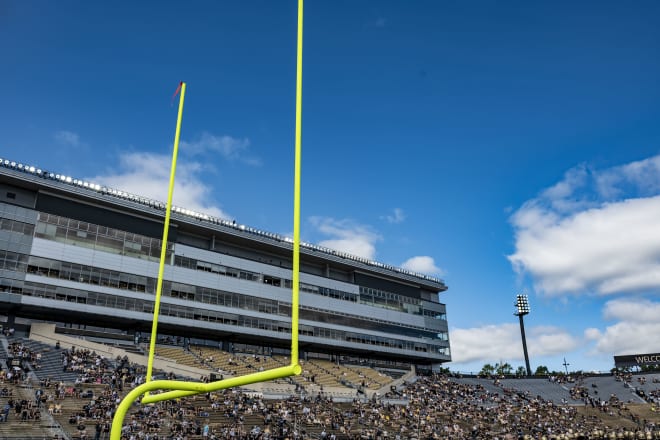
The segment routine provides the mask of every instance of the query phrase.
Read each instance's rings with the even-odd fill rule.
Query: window
[[[263,283],[277,287],[281,287],[281,279],[266,275],[264,275],[263,279]]]

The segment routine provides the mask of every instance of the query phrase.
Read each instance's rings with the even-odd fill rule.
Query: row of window
[[[156,282],[153,278],[42,258],[32,257],[34,261],[28,268],[26,255],[0,250],[0,267],[13,271],[30,273],[132,291],[154,293]],[[255,306],[244,305],[247,296],[165,281],[164,291],[170,291],[170,296],[182,299],[246,309],[267,313],[286,315],[290,314],[290,306],[279,307],[276,301],[259,300]],[[151,243],[153,239],[87,223],[42,213],[39,218],[50,223],[40,223],[36,229],[64,225],[76,232],[76,238],[87,237],[87,232],[94,232],[103,236],[122,237],[130,239],[126,244],[130,245],[138,242]],[[201,262],[187,257],[175,256],[175,265],[252,281],[260,281],[275,286],[291,287],[291,280],[278,278],[206,262]],[[360,303],[398,309],[393,306],[393,301],[406,307],[414,307],[419,310],[415,303],[419,300],[391,293],[361,287]],[[357,302],[357,295],[325,287],[301,283],[300,291],[324,296]],[[31,233],[31,225],[3,218],[0,225],[3,229],[26,234]],[[412,336],[427,337],[431,332],[415,328],[403,333]],[[393,331],[395,326],[380,324],[383,331]],[[437,334],[437,338],[446,338],[445,334]],[[342,324],[355,326],[355,322]],[[446,319],[446,314],[441,314],[441,319]],[[337,322],[334,318],[325,322]],[[424,310],[425,314],[436,312]]]
[[[37,225],[35,236],[81,245],[104,251],[112,251],[126,255],[133,253],[156,260],[160,257],[160,240],[58,216],[40,213],[40,219],[44,222]],[[151,278],[101,269],[92,270],[86,266],[33,257],[41,263],[28,265],[28,256],[0,250],[0,267],[17,272],[27,272],[76,281],[141,292],[155,292],[155,280]],[[218,291],[165,281],[164,292],[170,287],[170,296],[194,301],[196,293],[185,290],[203,290],[197,293],[199,301],[286,316],[290,316],[290,305],[277,305],[277,302],[225,292],[218,297]],[[188,259],[187,266],[202,270],[253,281],[261,281],[274,286],[291,288],[291,281],[232,268],[228,268]],[[91,298],[85,296],[56,293],[55,299],[81,303],[94,302],[93,295],[103,295],[108,307],[126,309],[132,299],[90,292]],[[269,328],[263,322],[250,325],[256,318],[248,318],[240,324],[232,318],[220,317],[205,319],[203,314],[192,318],[189,311],[181,314],[181,310],[192,308],[171,305],[167,315],[227,323],[249,327]],[[301,310],[301,319],[306,319],[356,327],[359,320],[345,316],[337,319],[337,315],[321,313],[317,310]],[[356,302],[357,295],[328,288],[301,283],[301,291]],[[0,219],[0,229],[27,235],[32,235],[36,229],[33,225],[8,219]],[[429,332],[391,326],[386,323],[375,326],[378,331],[396,331],[400,334],[428,338]],[[305,329],[303,325],[302,334],[337,339],[345,332],[324,328]],[[393,303],[398,296],[406,304],[419,300],[386,292],[372,293],[372,298],[384,298]],[[373,345],[393,346],[378,337],[364,339],[363,334],[349,339]],[[22,289],[12,286],[0,286],[0,290],[22,293]],[[258,304],[240,304],[246,298],[258,299]],[[373,304],[393,308],[385,301],[375,300]],[[368,294],[360,302],[370,304],[368,290],[360,289]],[[144,307],[144,312],[153,313],[153,303]],[[435,336],[442,340],[447,340],[446,331]],[[415,351],[428,351],[418,346]],[[447,349],[435,347],[440,352]],[[154,251],[144,254],[148,248]],[[230,300],[216,301],[221,298]],[[168,246],[170,255],[172,246]]]
[[[161,240],[116,229],[45,213],[39,213],[35,234],[36,237],[57,241],[107,252],[159,262],[161,250]],[[399,311],[417,315],[436,316],[436,312],[423,310],[421,300],[394,293],[365,288],[360,288],[360,295],[325,287],[301,283],[300,287],[301,291],[347,301]],[[174,265],[181,267],[267,284],[277,287],[291,288],[292,280],[235,268],[175,255]],[[166,261],[169,265],[172,256],[173,244],[169,242]]]
[[[190,269],[211,272],[219,275],[242,279],[255,282],[259,282],[276,287],[282,287],[291,290],[292,284],[292,279],[284,279],[265,274],[258,273],[236,268],[203,261],[178,255],[175,255],[174,264],[177,266]],[[358,302],[358,295],[353,293],[340,291],[325,287],[317,286],[300,282],[300,292],[304,292],[354,302]]]
[[[138,292],[155,293],[157,280],[149,277],[96,268],[89,266],[36,257],[31,257],[29,266],[27,255],[6,251],[0,251],[0,267],[17,272],[26,272],[39,275]],[[280,305],[276,302],[203,287],[165,281],[163,291],[171,296],[181,299],[245,309],[286,316],[290,315],[290,305]],[[209,264],[213,272],[248,280],[259,280],[260,274]],[[337,291],[333,289],[301,283],[301,291],[337,298],[343,294],[356,296],[350,293]],[[316,318],[324,322],[360,327],[358,318],[344,318],[336,319],[337,315],[333,314],[324,319],[321,315]],[[3,224],[6,230],[29,232],[28,224],[7,219]],[[434,333],[417,327],[408,329],[401,334],[418,337],[429,337]],[[384,321],[372,320],[381,322],[377,325],[381,331],[401,333],[402,327],[388,324]],[[186,257],[177,256],[176,261],[185,267],[200,267],[200,263]],[[270,280],[272,277],[264,276],[264,280],[269,284],[278,285],[281,279]],[[436,334],[436,338],[446,339],[446,334]],[[286,287],[290,288],[291,280],[284,280]],[[89,224],[75,221],[76,225]],[[383,292],[379,297],[385,297]]]
[[[386,292],[370,288],[360,287],[360,294],[333,289],[301,282],[299,291],[341,300],[353,302],[418,315],[433,317],[437,319],[446,320],[446,314],[430,310],[423,309],[421,300],[390,292]],[[292,284],[292,280],[272,276],[202,261],[187,257],[175,255],[175,265],[186,268],[205,271],[223,275],[271,285],[275,287],[283,287],[290,290]]]
[[[149,260],[156,262],[160,261],[161,248],[161,240],[108,227],[80,221],[46,213],[39,213],[38,221],[35,230],[35,237],[51,240],[111,253]],[[169,242],[166,254],[167,262],[171,256],[173,249],[173,244]]]
[[[379,331],[385,333],[390,333],[399,335],[425,339],[448,340],[446,331],[437,330],[435,331],[424,330],[419,327],[407,326],[403,324],[372,318],[366,318],[369,320],[368,329],[374,331]],[[300,318],[320,323],[331,324],[354,328],[365,328],[364,322],[365,318],[347,314],[337,313],[329,313],[315,307],[300,307]]]
[[[32,256],[26,261],[27,273],[43,276],[137,292],[155,294],[158,279],[67,262]],[[162,295],[180,299],[283,316],[290,316],[292,307],[288,303],[205,287],[164,280],[162,287]],[[405,325],[401,323],[391,323],[368,316],[354,316],[330,312],[309,308],[310,312],[303,315],[301,310],[301,318],[321,322],[360,328],[376,329],[380,331],[424,338],[438,338],[437,330]]]
[[[258,282],[261,281],[261,274],[241,269],[221,265],[217,264],[199,261],[191,258],[178,255],[175,255],[174,260],[174,265],[180,267],[213,273],[218,275]],[[265,276],[263,283],[268,283]]]
[[[6,218],[0,218],[0,230],[3,230],[11,232],[18,233],[25,235],[33,235],[34,231],[34,225],[27,223],[17,221]]]
[[[25,273],[27,269],[28,256],[27,255],[4,250],[0,250],[0,269],[22,273]]]
[[[25,295],[56,300],[152,314],[154,305],[153,301],[136,298],[129,298],[96,292],[91,292],[31,282],[24,282],[22,287],[18,287],[20,282],[14,280],[0,279],[0,291],[8,291]],[[256,328],[269,331],[291,333],[290,322],[273,320],[228,313],[212,310],[172,304],[162,302],[159,315],[237,326],[247,328]],[[435,345],[362,334],[306,325],[300,325],[300,334],[329,339],[421,352],[433,352],[443,354],[448,354],[448,348]]]

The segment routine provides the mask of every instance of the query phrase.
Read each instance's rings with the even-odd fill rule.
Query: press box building
[[[146,335],[151,329],[165,211],[163,203],[1,158],[0,165],[0,313],[12,320],[20,318],[117,329]],[[172,208],[158,328],[160,333],[217,341],[225,349],[234,344],[250,344],[284,350],[290,346],[291,316],[292,239],[177,207]],[[303,242],[300,252],[300,354],[321,353],[407,363],[433,368],[451,360],[445,304],[439,302],[439,293],[448,289],[442,280]]]

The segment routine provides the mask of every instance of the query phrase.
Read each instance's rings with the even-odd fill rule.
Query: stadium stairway
[[[54,348],[55,344],[59,342],[62,349],[68,349],[74,346],[81,349],[88,349],[97,353],[110,360],[114,360],[118,357],[127,357],[129,361],[146,367],[148,359],[146,355],[139,355],[128,352],[120,348],[106,345],[55,333],[55,324],[33,323],[30,330],[30,340],[37,341],[48,345]],[[208,374],[208,370],[178,363],[173,360],[155,357],[153,365],[154,369],[169,372],[173,372],[178,377],[198,378]]]
[[[7,370],[8,366],[7,367],[6,361],[8,358],[8,342],[6,337],[0,333],[0,368]]]
[[[455,378],[451,377],[449,380],[456,383],[464,384],[474,386],[480,386],[491,393],[498,394],[502,394],[502,388],[494,384],[492,379],[473,378],[471,377]]]
[[[645,373],[647,374],[635,375],[633,377],[633,381],[629,384],[635,391],[639,390],[648,396],[649,393],[657,391],[660,387],[660,374],[656,373]]]
[[[584,387],[588,390],[590,396],[597,399],[608,400],[612,395],[617,397],[620,401],[625,402],[644,403],[645,401],[634,392],[634,384],[629,385],[619,381],[615,381],[611,375],[607,375],[605,376],[600,376],[586,377],[583,382]]]
[[[53,419],[46,411],[46,407],[42,404],[39,414],[39,420],[32,419],[22,421],[20,416],[16,414],[13,407],[6,422],[0,422],[0,439],[42,440],[56,438],[67,440],[70,438],[65,435],[58,422]],[[28,383],[23,384],[17,385],[4,384],[11,389],[13,400],[23,400],[34,401],[34,388]]]
[[[65,382],[75,382],[80,373],[69,371],[63,371],[61,350],[57,349],[52,346],[36,341],[22,338],[21,342],[33,352],[41,353],[41,367],[38,369],[31,365],[33,371],[40,381],[49,378]]]
[[[539,396],[543,396],[543,398],[557,404],[565,402],[572,404],[581,403],[571,398],[570,388],[565,385],[554,383],[544,378],[516,378],[514,379],[501,379],[500,382],[503,387],[526,393],[532,398]]]

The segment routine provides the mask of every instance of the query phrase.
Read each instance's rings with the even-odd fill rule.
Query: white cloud
[[[403,263],[401,267],[408,270],[429,275],[441,275],[445,272],[434,264],[436,263],[433,258],[429,256],[417,256],[410,258]]]
[[[452,350],[452,363],[461,363],[476,362],[481,364],[498,362],[502,360],[510,362],[524,360],[519,324],[509,323],[464,329],[450,329],[450,339]],[[540,326],[527,329],[527,343],[530,357],[539,357],[563,353],[575,349],[579,344],[579,340],[560,328],[548,326]]]
[[[602,335],[602,334],[599,329],[595,328],[589,328],[585,329],[584,334],[585,339],[591,341],[599,339]]]
[[[348,219],[339,220],[327,217],[314,216],[309,218],[310,223],[319,233],[330,237],[317,242],[321,246],[372,260],[376,260],[376,243],[382,240],[382,236],[375,231],[369,226],[356,223]],[[434,259],[429,256],[414,256],[402,263],[401,267],[411,271],[431,275],[443,275],[443,270],[436,265]]]
[[[239,160],[250,165],[259,166],[261,163],[260,159],[249,155],[250,140],[246,138],[240,139],[225,135],[214,135],[205,131],[198,138],[193,141],[181,141],[180,145],[180,149],[188,154],[193,155],[209,152],[216,152],[222,155],[225,159],[232,160]]]
[[[634,186],[643,196],[654,195],[660,193],[660,156],[655,156],[647,159],[633,162],[609,169],[598,174],[595,179],[598,192],[601,196],[609,199],[617,197],[624,193],[627,187]]]
[[[563,180],[542,192],[539,197],[528,201],[510,217],[515,231],[515,252],[508,257],[517,273],[531,275],[538,291],[549,296],[554,295],[593,293],[602,295],[643,291],[660,292],[660,230],[657,226],[660,208],[660,157],[653,158],[601,171],[591,170],[584,165],[568,171]]]
[[[318,243],[321,246],[340,251],[353,255],[369,259],[374,259],[376,253],[375,244],[383,238],[367,226],[357,224],[349,219],[340,220],[315,216],[309,219],[310,223],[321,233],[331,237]]]
[[[143,152],[122,153],[119,161],[118,168],[111,170],[106,174],[90,177],[88,180],[113,188],[118,189],[160,201],[166,202],[168,193],[171,163],[171,156]],[[222,209],[216,206],[212,200],[212,188],[201,181],[197,175],[203,168],[201,164],[194,162],[187,162],[179,159],[177,165],[173,198],[174,205],[221,218],[231,218]]]
[[[78,134],[74,132],[65,130],[61,130],[56,132],[53,136],[56,141],[57,142],[62,145],[72,147],[78,147],[82,145]]]
[[[616,320],[633,321],[639,323],[656,323],[660,322],[660,303],[651,301],[643,298],[627,299],[620,298],[620,299],[611,300],[606,303],[603,309],[603,315],[605,319],[612,320]]]
[[[660,333],[660,322],[652,323],[640,323],[627,321],[629,322],[620,322],[607,327],[595,344],[595,352],[604,354],[615,355],[654,353],[660,351],[655,336]]]
[[[596,354],[615,355],[651,353],[659,352],[656,336],[660,331],[660,322],[658,318],[660,311],[660,303],[641,298],[627,299],[620,298],[606,302],[602,312],[606,319],[617,321],[602,330],[592,328],[585,330],[585,337],[593,341],[594,345],[593,350]]]
[[[576,349],[580,344],[580,340],[561,328],[550,326],[533,327],[527,331],[526,337],[528,342],[529,354],[536,357],[559,354]]]
[[[404,212],[401,208],[394,208],[391,214],[389,214],[383,217],[387,222],[394,224],[402,223],[406,218],[406,216]]]

